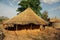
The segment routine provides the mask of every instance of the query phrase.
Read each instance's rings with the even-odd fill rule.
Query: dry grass
[[[60,34],[60,30],[56,30],[55,28],[50,27],[46,27],[45,30],[41,29],[43,30],[38,29],[32,30],[23,30],[15,31],[11,31],[5,30],[3,26],[1,25],[0,24],[1,30],[2,28],[4,35],[5,33],[5,37],[4,40],[60,40],[59,36],[60,38],[59,32]]]
[[[11,23],[16,24],[24,24],[22,25],[31,23],[38,24],[45,24],[43,25],[48,24],[48,22],[44,20],[40,17],[37,15],[36,14],[31,8],[27,8],[26,10],[20,13],[18,14],[20,15],[17,15],[5,22],[5,25],[7,22],[7,24]]]

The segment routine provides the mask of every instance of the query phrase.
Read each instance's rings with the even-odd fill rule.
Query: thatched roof
[[[51,22],[55,22],[56,24],[56,22],[60,23],[60,19],[55,18],[51,18],[50,21]]]
[[[37,15],[36,14],[31,8],[27,8],[26,10],[22,12],[18,15],[17,15],[6,22],[7,23],[18,24],[22,24],[22,25],[31,23],[38,24],[43,24],[43,25],[47,24],[47,22]]]

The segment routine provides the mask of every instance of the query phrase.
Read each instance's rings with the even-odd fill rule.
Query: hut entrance
[[[8,30],[12,31],[16,31],[16,25],[15,23],[13,27],[11,26],[6,27],[5,29]]]
[[[18,24],[17,27],[18,30],[25,29],[36,29],[40,28],[40,25],[36,25],[36,24],[31,23],[29,24],[22,25]]]
[[[40,27],[39,23],[38,25],[31,23],[29,24],[22,25],[20,24],[14,24],[14,27],[8,27],[4,29],[15,31],[13,30],[20,30],[27,29],[25,30],[30,29],[39,29]]]

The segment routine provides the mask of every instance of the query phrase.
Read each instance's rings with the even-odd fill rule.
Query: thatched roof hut
[[[6,22],[4,23],[7,24],[9,29],[10,30],[11,29],[15,29],[17,30],[20,29],[18,30],[23,29],[36,29],[40,28],[40,25],[45,25],[49,23],[47,22],[37,15],[36,14],[31,8],[27,8],[26,10],[22,12],[18,15],[17,15],[10,19]],[[11,26],[8,25],[13,25],[12,27],[13,27],[14,28],[10,28]]]
[[[52,18],[51,17],[50,22],[59,23],[60,23],[60,19],[54,18]]]
[[[37,15],[36,14],[31,8],[27,8],[26,10],[22,12],[18,15],[17,15],[10,19],[6,22],[4,23],[9,24],[22,24],[22,25],[31,23],[36,24],[40,24],[44,25],[48,23],[39,16]]]

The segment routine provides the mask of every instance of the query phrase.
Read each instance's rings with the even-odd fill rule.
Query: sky
[[[18,3],[22,0],[0,0],[0,16],[4,16],[10,18],[16,15],[17,13],[17,11],[16,11],[18,7]],[[42,12],[47,11],[48,12],[48,16],[51,18],[52,18],[56,17],[60,19],[60,0],[40,0],[41,2],[41,6],[42,8],[41,13],[44,13]]]

